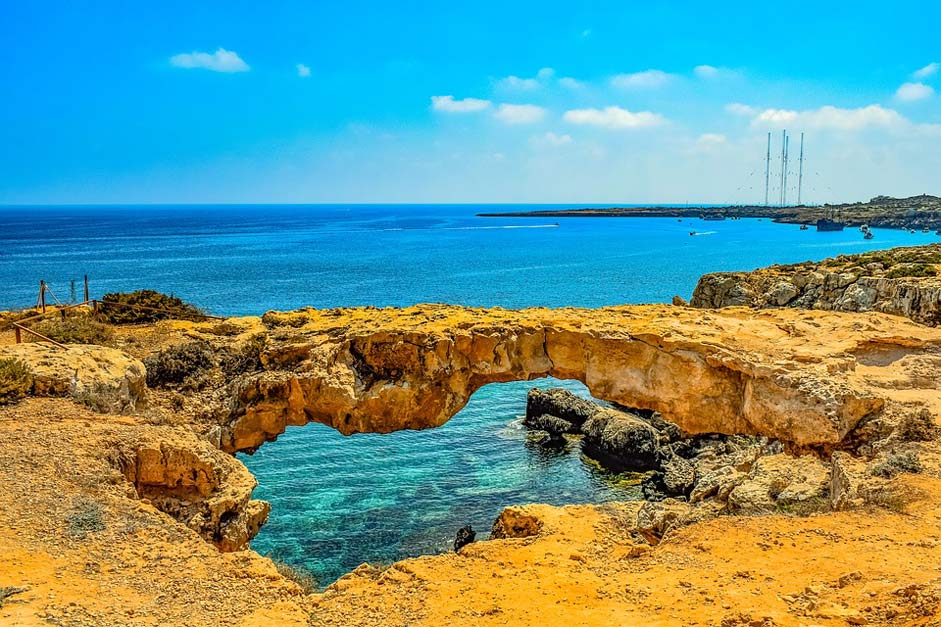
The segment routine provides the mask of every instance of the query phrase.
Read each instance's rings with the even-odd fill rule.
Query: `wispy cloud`
[[[755,107],[740,103],[730,103],[725,106],[725,110],[730,113],[736,115],[749,117],[755,115],[757,111]]]
[[[817,109],[801,111],[780,109],[767,109],[758,113],[753,119],[752,125],[762,127],[779,127],[787,125],[811,129],[822,129],[846,131],[856,131],[868,128],[900,128],[910,125],[909,121],[895,110],[885,108],[879,105],[870,105],[862,108],[847,109],[830,106],[824,106]]]
[[[907,82],[900,86],[895,93],[896,100],[903,102],[913,102],[927,99],[934,94],[934,90],[931,86],[918,82]]]
[[[246,72],[250,70],[250,66],[241,59],[238,54],[220,47],[213,53],[209,53],[197,51],[177,54],[170,58],[171,65],[182,68],[191,69],[204,69],[216,72],[229,73]]]
[[[536,105],[526,104],[500,104],[494,115],[495,118],[506,124],[518,125],[523,124],[532,124],[540,121],[546,116],[546,110],[542,107]]]
[[[716,67],[704,64],[696,66],[693,71],[696,76],[700,78],[709,79],[717,78],[721,71]]]
[[[558,79],[559,85],[564,88],[573,90],[583,88],[584,84],[583,82],[571,77],[563,77]]]
[[[304,78],[310,77],[311,73],[310,67],[302,63],[296,64],[297,76]]]
[[[580,125],[587,125],[611,129],[632,129],[653,127],[663,124],[666,120],[662,115],[646,111],[640,112],[632,112],[617,106],[610,106],[603,109],[577,109],[566,111],[563,118],[567,122]]]
[[[481,111],[490,107],[492,103],[488,100],[473,98],[466,98],[461,100],[457,100],[451,95],[443,96],[431,96],[432,110],[451,113],[468,113]]]
[[[550,67],[544,67],[538,71],[536,76],[531,78],[523,78],[513,75],[500,79],[497,83],[499,87],[511,90],[532,90],[540,88],[550,80],[555,75],[555,70]]]
[[[704,145],[717,145],[726,143],[727,139],[725,135],[716,133],[703,133],[697,139],[697,143]]]
[[[932,62],[916,71],[913,73],[913,77],[917,79],[924,79],[929,78],[937,74],[941,69],[941,65],[937,62]]]
[[[673,75],[657,69],[652,69],[641,72],[618,74],[611,78],[611,84],[615,87],[623,89],[653,89],[661,87],[669,83],[673,79]]]

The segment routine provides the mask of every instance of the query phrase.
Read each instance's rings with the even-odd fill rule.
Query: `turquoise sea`
[[[0,309],[33,305],[41,278],[59,298],[68,300],[71,282],[89,274],[92,294],[150,288],[172,293],[216,313],[234,315],[305,306],[407,305],[424,301],[489,306],[585,306],[668,301],[675,293],[688,298],[700,274],[721,270],[747,270],[770,264],[814,260],[838,254],[938,241],[936,235],[874,229],[876,239],[865,241],[856,229],[827,234],[757,219],[705,223],[697,219],[602,219],[476,218],[475,212],[568,207],[471,205],[0,207]],[[448,549],[458,527],[471,523],[481,539],[503,506],[525,502],[572,503],[636,498],[638,490],[622,477],[611,476],[581,457],[577,441],[562,451],[548,452],[529,440],[519,423],[529,387],[560,385],[557,381],[494,384],[477,392],[467,407],[443,427],[431,431],[345,437],[319,424],[294,429],[243,460],[260,481],[255,496],[272,502],[272,518],[252,545],[256,550],[310,570],[324,586],[362,562],[384,562]],[[582,384],[563,382],[568,388],[585,395]]]

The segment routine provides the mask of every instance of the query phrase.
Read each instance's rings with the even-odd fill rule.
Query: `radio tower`
[[[767,138],[766,167],[766,179],[764,203],[766,207],[769,205],[769,193],[770,171],[770,161],[771,139],[771,133],[769,130]]]
[[[784,180],[782,190],[782,206],[787,206],[787,184],[788,172],[787,172],[789,157],[789,136],[785,136],[784,149],[784,167],[783,178]]]
[[[797,202],[799,207],[802,203],[802,185],[803,171],[804,149],[804,134],[802,131],[800,138],[799,172],[798,191]]]
[[[786,156],[785,152],[786,138],[786,130],[782,130],[782,137],[780,161],[781,165],[779,199],[779,205],[783,207],[784,201],[784,190],[785,180],[786,162],[785,164]]]

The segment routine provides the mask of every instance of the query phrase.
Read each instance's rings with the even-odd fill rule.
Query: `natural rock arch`
[[[906,333],[909,322],[881,315],[853,316],[818,312],[725,310],[712,312],[665,306],[626,306],[594,310],[532,309],[517,311],[427,305],[401,309],[306,310],[265,314],[270,342],[262,357],[267,371],[237,383],[229,418],[220,435],[220,446],[227,451],[251,450],[282,433],[286,427],[317,420],[346,434],[428,428],[441,425],[463,407],[475,390],[489,383],[547,377],[581,380],[597,398],[658,411],[690,433],[710,432],[760,434],[801,445],[837,445],[864,417],[882,410],[886,398],[859,373],[857,357],[890,344],[915,352],[933,350],[941,343],[941,332],[918,327]]]

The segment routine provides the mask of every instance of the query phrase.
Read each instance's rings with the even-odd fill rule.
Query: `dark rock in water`
[[[568,443],[562,434],[554,433],[546,433],[546,436],[539,440],[538,443],[541,447],[548,448],[555,448],[560,449],[565,447]]]
[[[696,479],[696,471],[692,464],[680,457],[676,456],[672,456],[662,463],[663,473],[663,477],[662,482],[666,492],[671,496],[688,495],[692,489]]]
[[[659,433],[645,421],[635,416],[609,409],[601,408],[583,425],[582,431],[585,435],[584,452],[614,471],[659,469],[660,450],[659,441]]]
[[[530,422],[546,414],[560,418],[572,424],[575,429],[572,433],[577,433],[580,426],[601,408],[596,403],[579,397],[561,388],[554,388],[546,390],[535,388],[528,393],[525,425],[532,426]]]
[[[663,472],[654,472],[642,480],[641,485],[641,490],[645,500],[650,501],[661,501],[671,496],[667,491],[663,481]]]
[[[554,415],[547,414],[543,414],[527,421],[526,425],[530,428],[545,431],[553,436],[561,436],[561,434],[568,433],[574,434],[579,433],[579,429],[569,421]]]
[[[463,547],[475,541],[476,534],[471,525],[466,525],[458,530],[454,542],[454,549],[456,553],[458,551]]]

